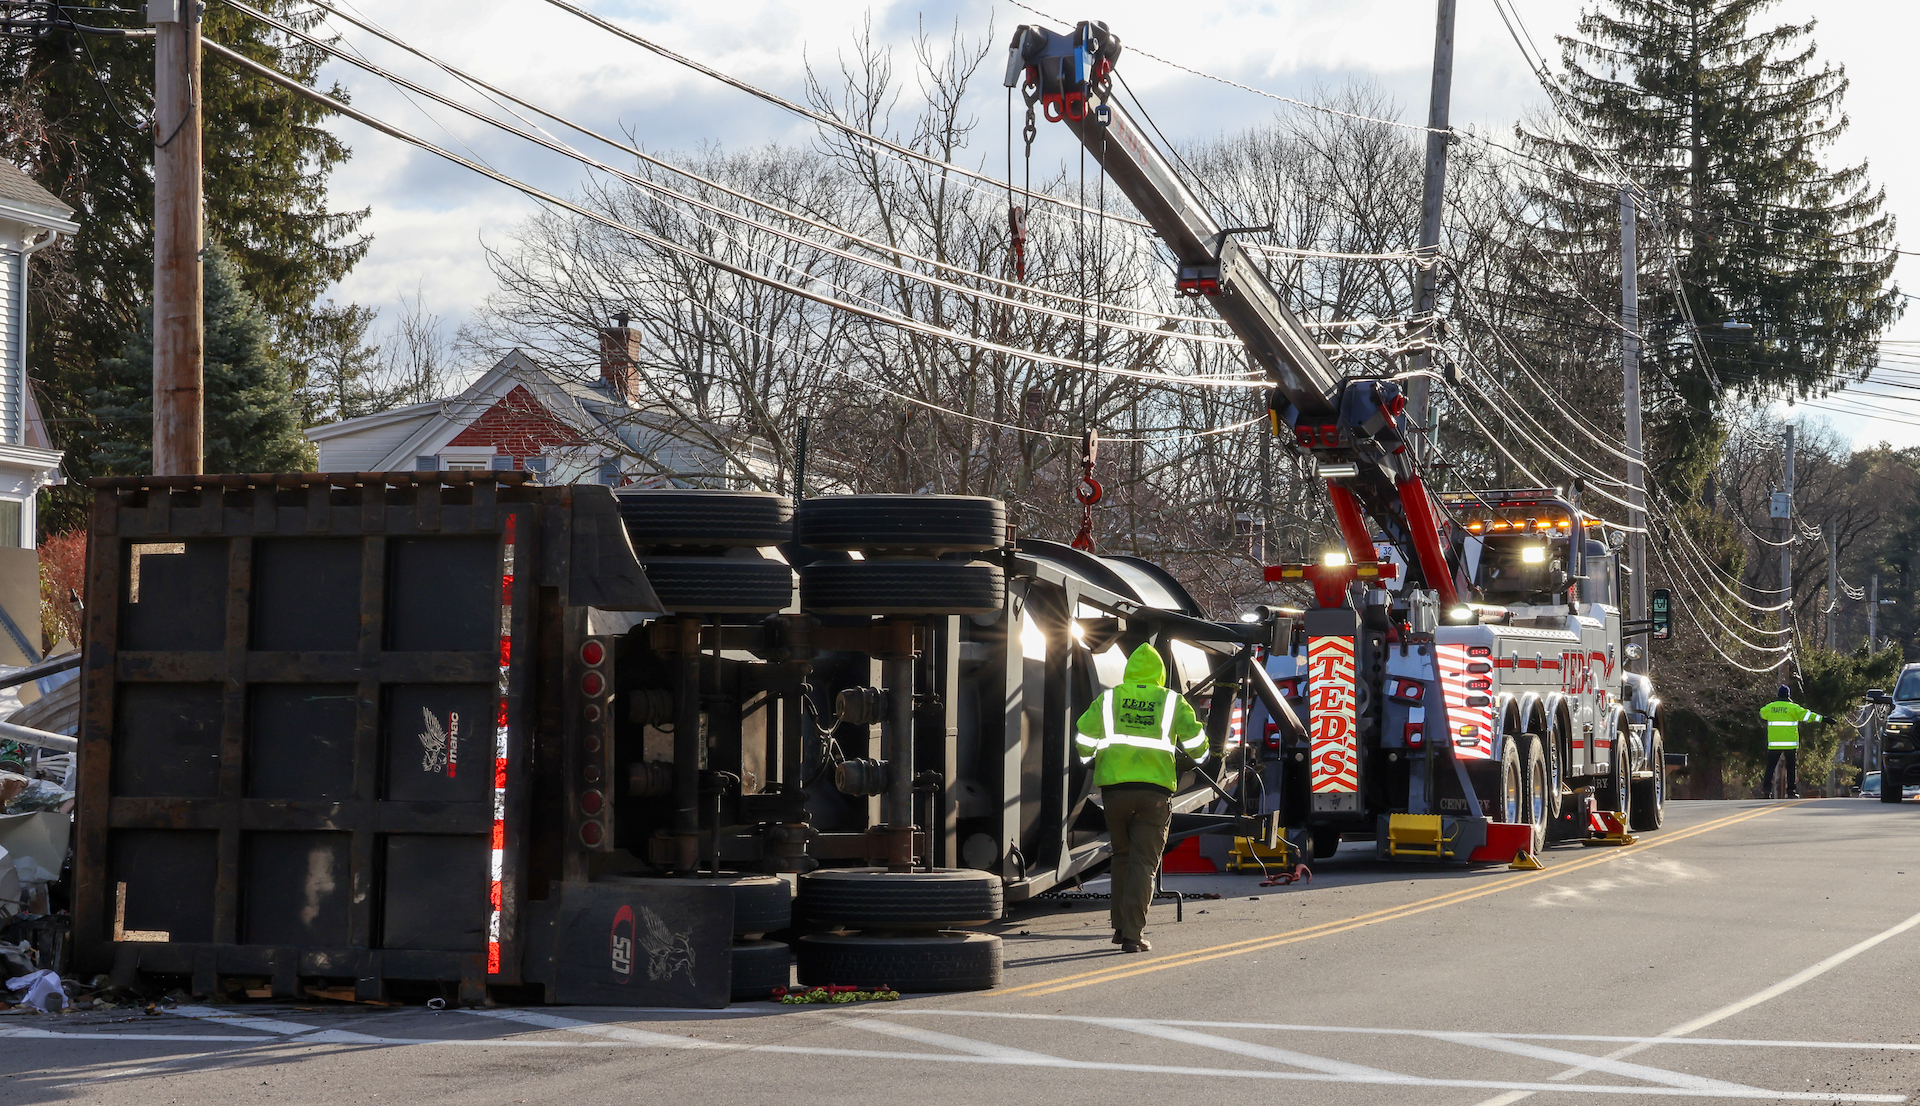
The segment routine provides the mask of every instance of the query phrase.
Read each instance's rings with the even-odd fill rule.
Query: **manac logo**
[[[635,917],[631,906],[622,905],[616,913],[610,931],[610,942],[609,949],[611,970],[620,984],[630,983],[634,966],[635,936]]]

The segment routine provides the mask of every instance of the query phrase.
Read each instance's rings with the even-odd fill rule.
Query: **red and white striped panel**
[[[515,566],[516,515],[508,514],[504,520],[499,636],[498,688],[494,748],[493,809],[489,865],[490,887],[490,912],[488,930],[488,974],[499,974],[502,969],[501,939],[509,741],[509,677],[512,649],[512,600]]]
[[[1471,673],[1468,666],[1474,659],[1468,654],[1469,646],[1463,643],[1445,643],[1437,646],[1439,676],[1455,755],[1463,759],[1482,760],[1491,758],[1494,714],[1491,665],[1491,658],[1477,658],[1490,669],[1484,673]],[[1468,706],[1468,699],[1473,696],[1483,697],[1485,706]],[[1483,686],[1472,686],[1478,680]]]
[[[1309,639],[1307,668],[1308,730],[1310,741],[1310,776],[1312,793],[1352,793],[1357,791],[1357,748],[1355,682],[1356,674],[1355,639],[1348,636],[1320,636]]]

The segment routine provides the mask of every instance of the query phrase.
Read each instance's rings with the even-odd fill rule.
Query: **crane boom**
[[[1375,563],[1374,527],[1401,552],[1410,583],[1435,591],[1443,605],[1455,603],[1457,564],[1440,538],[1441,514],[1416,470],[1402,411],[1406,399],[1397,383],[1373,378],[1349,379],[1338,373],[1245,248],[1230,236],[1239,229],[1217,223],[1170,162],[1112,94],[1111,78],[1122,47],[1104,23],[1087,21],[1064,34],[1029,24],[1015,29],[1005,84],[1021,87],[1030,109],[1038,103],[1049,121],[1065,123],[1164,242],[1180,266],[1176,287],[1183,294],[1205,297],[1236,334],[1270,384],[1270,429],[1289,428],[1296,448],[1316,462],[1353,563]]]

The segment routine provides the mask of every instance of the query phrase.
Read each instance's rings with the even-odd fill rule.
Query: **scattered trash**
[[[55,1013],[65,1009],[69,1001],[62,987],[62,983],[57,972],[45,969],[26,975],[9,978],[5,984],[10,991],[26,991],[21,1004],[49,1013]]]
[[[446,1009],[446,999],[435,997],[427,1000],[426,1006],[429,1010],[438,1011],[442,1011]]]

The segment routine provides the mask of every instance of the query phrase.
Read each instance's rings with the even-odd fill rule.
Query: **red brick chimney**
[[[613,316],[616,326],[600,329],[601,375],[615,396],[623,399],[630,404],[636,403],[638,398],[637,360],[641,347],[639,334],[630,327],[631,314],[623,309]]]

